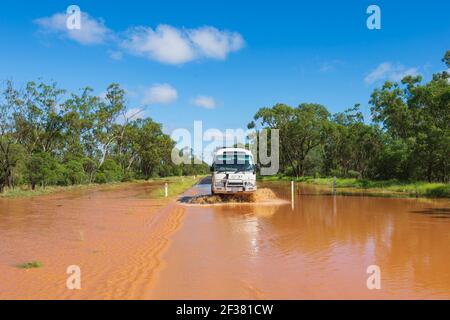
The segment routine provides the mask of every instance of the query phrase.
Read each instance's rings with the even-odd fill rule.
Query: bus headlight
[[[215,181],[215,186],[218,187],[223,187],[224,185],[223,181]]]

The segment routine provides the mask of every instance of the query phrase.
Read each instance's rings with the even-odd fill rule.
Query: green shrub
[[[20,264],[17,267],[21,269],[28,269],[39,268],[43,267],[43,266],[42,262],[38,261],[30,261],[32,262],[28,262]]]
[[[450,198],[450,184],[446,184],[448,185],[443,185],[437,186],[433,188],[429,189],[425,192],[426,195],[430,197],[443,198],[445,197]]]
[[[347,174],[347,177],[350,178],[361,178],[361,176],[360,172],[352,170],[349,170]]]
[[[95,181],[98,183],[121,182],[123,178],[123,174],[122,169],[113,159],[107,159],[103,164],[98,172],[97,172]]]
[[[65,177],[69,184],[73,185],[80,184],[86,181],[87,177],[84,170],[82,161],[72,160],[70,160],[65,166]]]
[[[65,169],[62,165],[58,163],[58,160],[49,153],[45,152],[39,152],[32,155],[27,163],[28,181],[33,188],[37,185],[45,186],[50,185],[64,184],[64,177]]]

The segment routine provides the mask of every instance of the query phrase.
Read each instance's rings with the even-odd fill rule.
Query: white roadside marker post
[[[165,183],[164,187],[165,197],[168,197],[168,183]]]
[[[334,175],[333,184],[333,195],[336,195],[337,181],[336,175],[335,177]]]
[[[294,182],[292,179],[291,184],[291,201],[292,211],[294,208]]]

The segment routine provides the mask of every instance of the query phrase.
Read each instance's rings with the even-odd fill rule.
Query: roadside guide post
[[[336,188],[337,180],[336,176],[334,176],[333,183],[333,195],[336,195]]]
[[[168,183],[165,183],[164,188],[165,197],[168,197]]]
[[[294,182],[292,179],[291,184],[291,201],[292,211],[294,208]]]

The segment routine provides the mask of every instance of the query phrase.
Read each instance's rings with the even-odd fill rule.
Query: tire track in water
[[[185,209],[174,202],[171,202],[157,213],[158,217],[149,222],[150,239],[137,250],[126,264],[118,270],[112,273],[106,283],[98,288],[98,292],[94,295],[99,295],[106,299],[140,299],[144,298],[150,294],[150,289],[153,283],[156,273],[162,268],[162,261],[161,256],[170,243],[170,238],[181,226],[185,213]]]

